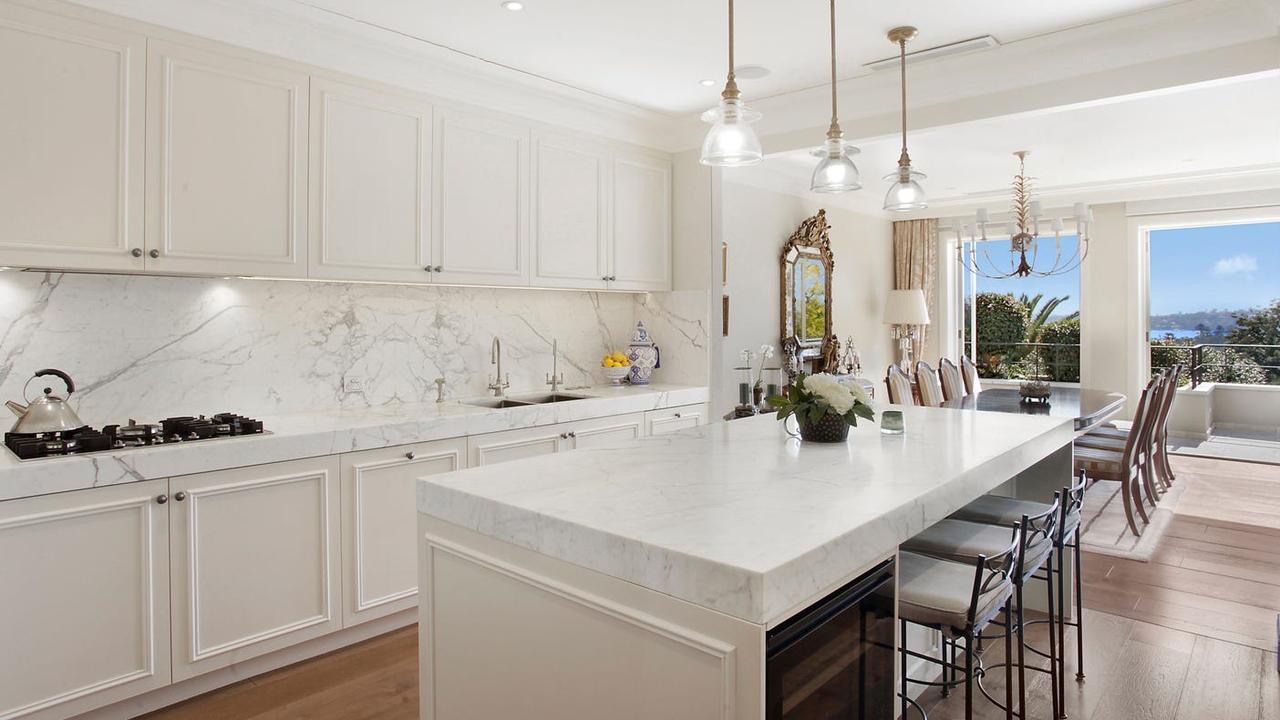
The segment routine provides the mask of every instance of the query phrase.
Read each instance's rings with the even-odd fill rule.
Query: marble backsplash
[[[597,361],[606,350],[625,347],[636,319],[644,319],[663,348],[664,369],[654,376],[657,382],[706,383],[705,293],[631,294],[255,280],[0,272],[0,399],[21,399],[24,384],[35,370],[52,366],[69,372],[78,384],[72,405],[88,424],[230,410],[257,415],[432,401],[436,395],[434,378],[445,377],[448,397],[482,396],[491,378],[490,350],[493,336],[501,337],[504,373],[510,373],[511,392],[542,389],[552,363],[552,338],[559,340],[559,365],[568,386],[602,383]],[[350,390],[350,378],[361,380],[361,390]]]

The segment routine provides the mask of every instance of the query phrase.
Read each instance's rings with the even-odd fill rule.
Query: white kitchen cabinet
[[[468,450],[468,467],[475,467],[566,451],[570,448],[561,436],[565,431],[560,424],[543,426],[469,436],[467,440]]]
[[[416,478],[458,470],[466,467],[467,445],[465,437],[344,454],[340,457],[343,517],[342,525],[343,625],[347,627],[417,606]]]
[[[603,418],[599,418],[562,424],[569,449],[580,449],[603,446],[625,440],[637,439],[646,435],[644,413],[634,413]]]
[[[529,146],[530,131],[527,126],[490,115],[440,108],[436,113],[436,203],[433,260],[439,271],[434,274],[434,281],[451,284],[528,285]]]
[[[223,54],[154,39],[149,41],[147,76],[147,179],[146,270],[163,273],[305,277],[307,273],[307,202],[308,74],[283,63],[269,63],[238,54]]]
[[[313,278],[415,282],[430,282],[432,275],[431,240],[432,106],[413,96],[316,77],[312,79],[310,131],[310,230],[309,275]]]
[[[146,36],[6,4],[0,4],[0,86],[3,98],[0,131],[0,266],[141,271],[143,267],[144,124]]]
[[[702,425],[708,424],[709,412],[709,406],[704,403],[649,411],[645,413],[646,434],[650,436],[662,435]]]
[[[534,151],[533,286],[606,289],[609,270],[610,227],[608,221],[612,175],[611,155],[607,148],[580,140],[541,132],[535,139]]]
[[[339,475],[337,455],[186,476],[170,480],[170,510],[172,549],[172,633],[173,677],[175,682],[338,630],[341,626]]]
[[[671,161],[646,154],[619,152],[613,162],[613,186],[610,289],[646,291],[671,290]]]
[[[0,503],[0,672],[0,718],[63,718],[164,686],[170,682],[169,609],[169,535],[167,505],[155,501],[166,493],[166,480],[155,480]]]

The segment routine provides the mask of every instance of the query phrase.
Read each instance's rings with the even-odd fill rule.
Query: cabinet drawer
[[[656,410],[645,413],[645,417],[648,435],[653,436],[671,433],[708,423],[708,405],[704,403]]]
[[[468,467],[474,467],[549,454],[569,449],[561,435],[566,429],[560,425],[548,425],[548,426],[529,428],[472,436],[467,439],[468,453]]]

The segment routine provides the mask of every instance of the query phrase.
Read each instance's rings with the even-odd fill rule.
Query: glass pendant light
[[[831,42],[831,79],[832,113],[831,123],[823,146],[812,153],[820,159],[814,170],[811,180],[811,191],[825,193],[841,193],[860,189],[859,172],[851,157],[859,152],[857,148],[844,142],[843,133],[838,123],[835,24],[835,0],[830,0]]]
[[[718,106],[702,114],[701,119],[712,125],[703,142],[700,161],[703,165],[729,167],[752,165],[762,162],[763,154],[760,142],[750,124],[760,119],[760,113],[749,109],[741,100],[734,73],[734,0],[728,0],[729,68],[726,84]]]
[[[901,84],[902,147],[897,170],[883,178],[892,182],[885,199],[884,210],[902,212],[923,209],[927,207],[924,191],[917,180],[926,178],[924,174],[912,169],[907,147],[907,119],[905,46],[908,41],[915,38],[918,32],[913,26],[896,27],[888,33],[889,40],[899,45],[900,52]]]

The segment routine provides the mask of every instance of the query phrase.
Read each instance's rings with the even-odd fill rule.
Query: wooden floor
[[[1075,720],[1280,720],[1280,676],[1277,672],[1276,622],[1280,607],[1280,467],[1193,458],[1174,458],[1179,481],[1188,483],[1177,508],[1177,515],[1152,562],[1142,563],[1087,553],[1085,560],[1085,682],[1075,683],[1075,654],[1068,652],[1067,712]],[[417,718],[417,628],[406,628],[340,651],[233,685],[146,716],[147,720],[412,720]],[[933,689],[920,698],[933,720],[963,719],[963,692],[943,698]],[[1028,680],[1029,718],[1050,718],[1048,675],[1033,672]],[[1004,714],[979,696],[973,704],[978,718],[1003,718]],[[1003,671],[993,670],[990,685],[996,697],[1003,697]],[[1030,641],[1045,646],[1044,625],[1031,626]],[[989,647],[987,664],[999,663],[1000,641]],[[1074,650],[1074,634],[1068,633],[1068,649]]]

